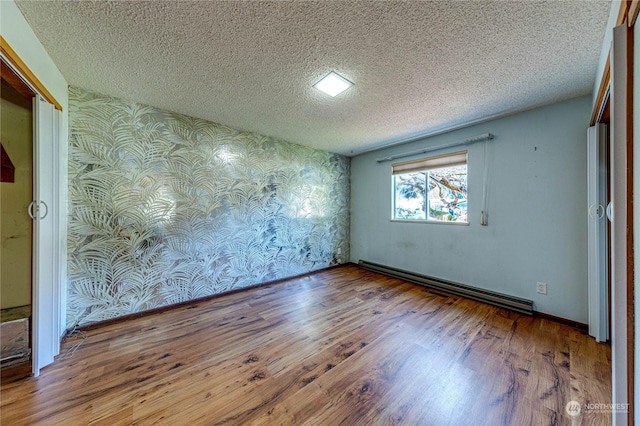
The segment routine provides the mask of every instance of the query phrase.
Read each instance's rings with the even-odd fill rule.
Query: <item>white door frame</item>
[[[628,32],[627,24],[614,27],[611,54],[611,140],[610,144],[611,156],[611,201],[613,208],[613,219],[611,225],[611,311],[612,379],[612,404],[629,404],[628,340],[627,313],[628,302],[627,285],[629,277],[627,256],[629,183],[627,177],[628,168],[632,168],[634,164],[628,164],[628,140],[630,136],[627,131],[628,110],[627,99],[628,94],[627,57],[628,46],[627,42]],[[621,410],[613,412],[613,425],[628,425],[628,414]]]

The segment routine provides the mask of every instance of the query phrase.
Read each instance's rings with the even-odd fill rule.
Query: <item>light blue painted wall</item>
[[[351,159],[351,261],[356,262],[362,259],[533,300],[537,311],[585,323],[588,319],[587,293],[586,134],[591,108],[591,97],[587,96],[518,114],[423,140],[360,155]],[[488,195],[489,226],[480,226],[483,165],[483,143],[468,145],[469,201],[470,224],[466,226],[418,223],[391,222],[391,162],[377,163],[377,158],[476,136],[488,132],[496,136],[488,145],[489,172]],[[548,283],[548,295],[536,294],[538,281]],[[437,151],[438,154],[459,151],[459,147]],[[420,156],[415,156],[396,161],[406,161]]]

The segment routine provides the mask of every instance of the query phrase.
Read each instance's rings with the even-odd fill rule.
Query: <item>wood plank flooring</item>
[[[40,377],[2,385],[0,392],[0,424],[5,425],[127,425],[131,424],[214,425],[492,425],[611,424],[611,414],[583,412],[573,419],[564,410],[571,399],[583,403],[611,403],[611,347],[598,343],[577,329],[543,319],[530,317],[462,298],[432,293],[422,287],[348,265],[309,276],[225,296],[206,302],[89,331],[83,344],[73,354],[68,350],[79,341],[69,339],[55,363],[42,370]]]

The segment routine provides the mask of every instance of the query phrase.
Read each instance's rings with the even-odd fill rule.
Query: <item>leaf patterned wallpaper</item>
[[[69,191],[70,203],[68,245],[68,297],[67,326],[82,325],[312,271],[349,259],[349,184],[350,162],[348,158],[143,105],[92,93],[71,86],[70,91]]]

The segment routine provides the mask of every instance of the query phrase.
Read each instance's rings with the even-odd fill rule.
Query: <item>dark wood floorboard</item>
[[[564,410],[571,399],[583,403],[611,403],[611,357],[609,345],[598,343],[578,329],[540,318],[531,317],[462,298],[432,293],[423,287],[384,276],[351,265],[308,276],[92,330],[73,355],[68,349],[79,341],[71,339],[63,344],[61,355],[36,378],[4,382],[0,390],[0,424],[5,425],[150,425],[155,424],[186,425],[530,425],[611,424],[610,413],[583,413],[572,419]]]

